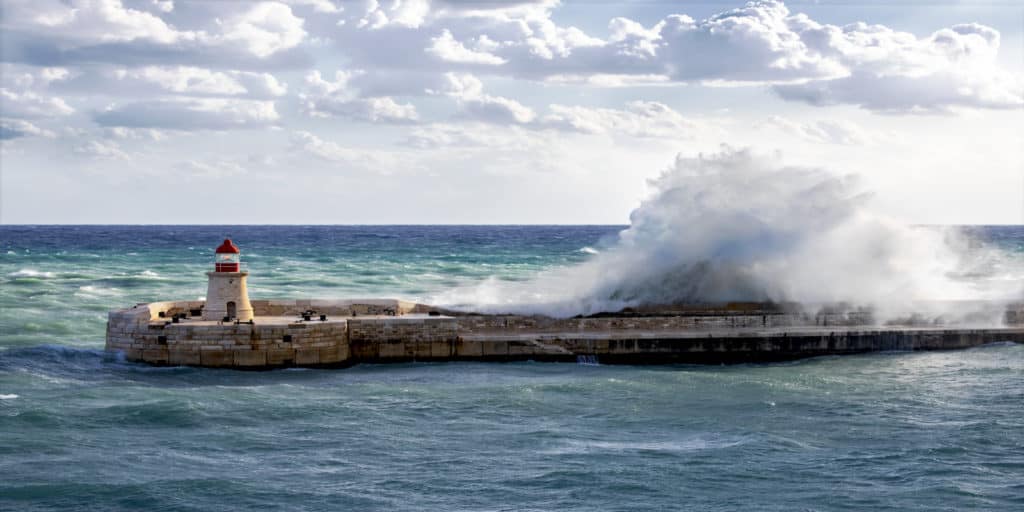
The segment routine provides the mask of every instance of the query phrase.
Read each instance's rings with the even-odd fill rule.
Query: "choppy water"
[[[228,231],[241,246],[255,296],[380,296],[427,297],[441,289],[490,277],[522,280],[539,270],[584,261],[620,227],[131,227],[4,227],[0,236],[0,510],[674,510],[1021,510],[1024,502],[1024,345],[999,344],[960,352],[878,354],[774,364],[721,367],[633,367],[535,363],[366,365],[344,370],[289,370],[259,373],[185,368],[155,368],[122,362],[101,353],[106,310],[156,298],[191,298],[203,295],[211,251]],[[1024,228],[978,228],[979,237],[1010,250],[1024,250]]]

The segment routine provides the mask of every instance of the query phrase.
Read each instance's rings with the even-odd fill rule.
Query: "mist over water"
[[[596,256],[578,265],[546,271],[523,283],[490,279],[475,286],[443,292],[433,300],[453,307],[480,311],[552,314],[568,317],[643,305],[742,302],[796,302],[811,308],[840,303],[873,310],[879,322],[915,313],[942,315],[946,321],[966,321],[964,302],[991,301],[988,312],[969,308],[971,322],[997,323],[1003,314],[1002,303],[1021,299],[1024,288],[1022,256],[980,243],[963,231],[952,227],[918,227],[902,224],[874,213],[871,196],[853,176],[839,176],[822,169],[787,166],[778,155],[759,155],[747,150],[724,147],[717,153],[689,158],[681,156],[650,184],[654,192],[631,214],[630,225],[599,251],[589,248]]]

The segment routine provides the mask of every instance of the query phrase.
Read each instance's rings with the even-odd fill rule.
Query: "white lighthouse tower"
[[[243,321],[250,321],[253,317],[253,310],[248,296],[246,280],[249,273],[240,269],[240,250],[230,239],[226,239],[215,251],[215,271],[207,272],[208,278],[208,289],[202,317],[205,320],[221,320],[225,319]]]

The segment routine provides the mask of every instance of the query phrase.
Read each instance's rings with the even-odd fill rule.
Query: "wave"
[[[1005,301],[1019,299],[1024,291],[1021,257],[979,244],[957,229],[908,226],[873,212],[871,195],[862,189],[855,175],[836,175],[825,170],[784,165],[779,155],[767,156],[725,146],[717,153],[689,158],[681,156],[651,184],[654,191],[630,216],[630,224],[613,243],[586,262],[541,273],[526,282],[514,283],[493,278],[479,284],[446,292],[431,298],[438,305],[464,310],[568,316],[620,310],[627,307],[661,304],[747,302],[845,303],[874,309],[878,320],[895,318],[928,304],[947,301]]]
[[[100,296],[119,295],[120,290],[113,288],[108,288],[91,285],[86,285],[84,286],[80,286],[76,295],[91,295]]]
[[[586,247],[579,248],[577,252],[594,255],[595,254],[599,254],[598,250],[588,246],[584,246]]]
[[[55,277],[56,273],[50,272],[40,271],[32,269],[23,269],[7,274],[8,277],[17,278],[51,278]]]

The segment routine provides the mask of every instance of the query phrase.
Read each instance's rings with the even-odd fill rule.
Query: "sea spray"
[[[1020,261],[992,247],[972,247],[972,242],[956,229],[908,226],[873,212],[871,195],[862,188],[856,176],[833,174],[824,169],[786,166],[779,157],[723,146],[718,153],[681,157],[650,184],[654,192],[630,216],[630,227],[620,232],[616,241],[580,265],[545,271],[522,283],[495,279],[435,296],[436,303],[467,310],[573,316],[655,304],[723,303],[733,301],[792,302],[815,307],[840,303],[872,310],[879,321],[895,320],[917,311],[946,322],[997,323],[1004,311],[1000,303],[1021,298]],[[986,311],[962,310],[972,300],[996,305]]]

